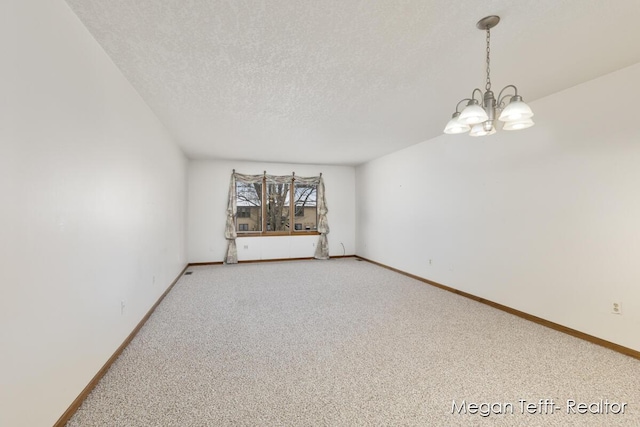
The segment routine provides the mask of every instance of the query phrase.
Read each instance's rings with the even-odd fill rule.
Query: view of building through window
[[[295,184],[295,209],[294,230],[299,231],[315,231],[317,228],[317,185],[301,184]]]
[[[269,182],[265,177],[261,183],[254,183],[236,182],[237,205],[236,222],[236,231],[243,233],[278,233],[312,232],[317,231],[317,185],[296,183],[294,178],[291,182]],[[293,195],[293,203],[290,202]]]
[[[236,189],[237,200],[236,227],[237,231],[248,232],[262,232],[262,183],[250,183],[236,182]]]

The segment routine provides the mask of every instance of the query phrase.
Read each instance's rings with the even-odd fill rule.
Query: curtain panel
[[[234,171],[231,177],[229,188],[228,200],[226,212],[225,238],[228,242],[227,250],[224,263],[229,264],[233,264],[237,263],[237,252],[236,241],[237,235],[235,227],[235,218],[237,209],[236,190],[236,175]]]
[[[238,264],[236,240],[237,236],[235,221],[237,210],[237,196],[236,187],[238,182],[250,184],[262,183],[264,179],[267,183],[287,184],[291,182],[317,186],[317,230],[319,234],[319,238],[315,251],[314,258],[324,260],[329,259],[329,251],[327,234],[329,233],[329,227],[327,219],[328,210],[325,195],[325,188],[322,174],[316,177],[306,177],[294,176],[296,174],[280,176],[264,174],[260,175],[250,175],[238,173],[234,170],[231,176],[229,188],[228,200],[226,213],[225,238],[228,242],[224,264]]]

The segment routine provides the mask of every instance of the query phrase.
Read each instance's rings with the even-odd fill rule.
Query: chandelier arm
[[[475,99],[475,95],[476,91],[479,92],[480,96],[478,100],[480,102],[482,102],[483,98],[483,93],[481,89],[477,88],[475,88],[472,93],[472,95],[471,99]]]
[[[516,86],[514,85],[506,85],[500,92],[497,99],[498,99],[498,103],[497,104],[498,108],[502,108],[504,104],[504,98],[518,96],[518,91]],[[515,92],[513,95],[509,94],[505,94],[503,98],[502,93],[509,88],[513,88]]]
[[[466,102],[468,102],[472,99],[470,98],[466,98],[461,100],[456,104],[456,110],[455,108],[456,113],[460,111],[458,110],[461,103]]]

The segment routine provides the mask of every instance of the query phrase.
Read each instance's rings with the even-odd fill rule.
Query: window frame
[[[257,231],[242,231],[238,229],[238,223],[239,215],[236,207],[236,214],[234,220],[235,229],[238,237],[261,237],[284,236],[302,236],[317,235],[321,234],[317,230],[319,221],[317,209],[317,200],[318,184],[299,184],[306,186],[311,186],[315,187],[316,197],[316,203],[315,230],[306,230],[304,224],[301,230],[295,230],[296,219],[300,219],[305,216],[296,216],[296,210],[302,206],[296,204],[295,196],[296,182],[295,175],[292,175],[291,179],[283,184],[289,185],[288,196],[289,203],[288,210],[288,230],[271,231],[267,229],[269,224],[267,212],[268,202],[268,184],[272,184],[267,175],[263,175],[261,182],[261,203],[260,207],[261,217],[261,230]],[[237,183],[235,190],[237,199]],[[303,209],[307,205],[302,205]]]

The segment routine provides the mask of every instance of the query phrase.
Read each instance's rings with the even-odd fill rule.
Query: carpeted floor
[[[299,261],[221,266],[191,267],[192,275],[183,276],[70,421],[67,426],[387,426],[640,426],[640,361],[566,335],[354,258],[325,261]],[[567,414],[567,402],[575,401],[574,413]],[[582,414],[581,402],[590,404]],[[610,412],[595,415],[589,411]]]

